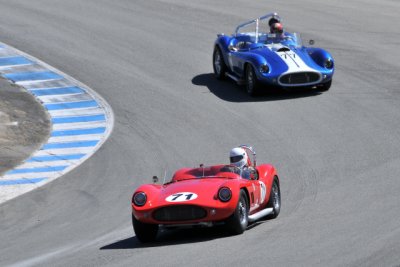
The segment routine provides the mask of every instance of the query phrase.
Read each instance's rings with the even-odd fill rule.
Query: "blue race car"
[[[222,34],[218,34],[215,43],[213,55],[213,65],[214,73],[217,79],[223,79],[228,76],[239,84],[244,84],[249,95],[254,96],[259,91],[273,87],[277,87],[290,90],[302,88],[311,88],[322,91],[326,91],[330,88],[334,71],[334,59],[328,52],[320,48],[308,47],[303,46],[299,34],[295,33],[284,32],[281,22],[281,19],[277,13],[270,13],[259,18],[240,24],[233,35],[229,36]],[[242,31],[250,27],[252,31]],[[310,40],[311,46],[314,40]],[[264,32],[263,29],[269,29]]]

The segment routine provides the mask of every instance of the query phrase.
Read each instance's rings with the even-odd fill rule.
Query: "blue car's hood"
[[[280,75],[284,73],[305,72],[318,72],[322,71],[321,67],[314,62],[308,54],[305,49],[285,46],[280,44],[276,44],[271,46],[265,46],[261,48],[250,51],[267,59],[270,66],[272,75]]]

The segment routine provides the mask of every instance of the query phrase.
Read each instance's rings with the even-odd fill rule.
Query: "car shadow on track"
[[[157,241],[146,243],[142,243],[134,236],[124,239],[118,241],[107,245],[100,248],[100,250],[128,249],[134,249],[138,248],[166,246],[177,245],[191,243],[195,243],[209,241],[214,239],[218,239],[225,238],[230,236],[228,232],[222,227],[218,227],[205,228],[201,227],[197,228],[180,229],[176,229],[160,231],[157,237]]]
[[[229,233],[224,226],[213,226],[215,227],[207,228],[200,227],[198,228],[176,229],[160,231],[157,237],[157,241],[146,243],[142,243],[134,236],[124,239],[118,241],[104,246],[99,249],[101,250],[110,250],[131,249],[151,247],[157,247],[177,245],[192,243],[207,242],[216,239],[222,239],[224,238],[235,237]],[[248,225],[247,231],[258,226],[269,220],[263,220],[253,224]]]
[[[228,78],[225,80],[217,80],[213,73],[206,73],[195,76],[192,80],[192,84],[199,86],[203,86],[208,87],[209,91],[221,99],[226,101],[233,102],[258,102],[275,101],[279,101],[300,98],[317,96],[321,94],[321,93],[317,91],[307,90],[298,91],[294,92],[290,92],[279,89],[270,90],[267,92],[261,92],[258,96],[254,97],[249,96],[245,91],[243,86],[239,86],[233,81]]]

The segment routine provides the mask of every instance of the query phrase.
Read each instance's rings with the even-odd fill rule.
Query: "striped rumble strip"
[[[35,96],[51,116],[52,128],[49,139],[43,146],[20,165],[14,169],[10,170],[0,177],[0,204],[10,199],[36,188],[61,176],[79,165],[93,154],[105,141],[111,133],[113,125],[113,115],[111,107],[95,92],[85,85],[39,60],[5,44],[0,43],[0,75],[11,82],[20,86]]]

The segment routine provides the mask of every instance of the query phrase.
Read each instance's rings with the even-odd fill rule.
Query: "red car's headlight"
[[[142,206],[146,203],[147,199],[147,197],[145,193],[143,192],[138,192],[134,194],[132,198],[132,202],[137,206]]]
[[[218,192],[218,196],[219,200],[223,202],[227,202],[231,199],[232,195],[232,193],[230,189],[226,187],[221,187],[223,188],[220,188]]]

